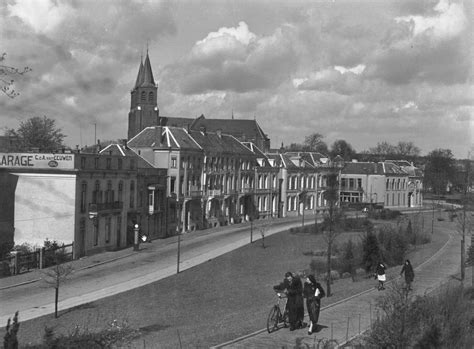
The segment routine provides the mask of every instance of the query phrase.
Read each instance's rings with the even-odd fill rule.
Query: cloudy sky
[[[22,93],[14,100],[0,94],[0,127],[18,128],[20,122],[33,116],[46,116],[54,119],[67,136],[66,143],[71,146],[93,144],[95,126],[99,140],[126,138],[131,89],[135,81],[141,57],[148,48],[155,79],[159,87],[158,103],[161,115],[186,117],[229,118],[255,118],[272,140],[272,147],[303,141],[305,136],[315,132],[322,133],[327,144],[343,138],[359,152],[384,141],[394,144],[410,140],[426,154],[435,148],[450,148],[457,158],[465,158],[473,142],[474,118],[472,79],[472,5],[470,1],[426,0],[397,1],[301,0],[290,1],[250,0],[159,1],[149,0],[7,0],[0,3],[0,28],[1,52],[7,52],[5,64],[31,67],[33,71],[15,80],[15,88]]]

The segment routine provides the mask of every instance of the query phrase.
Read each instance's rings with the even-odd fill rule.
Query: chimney
[[[100,139],[97,139],[97,146],[96,144],[97,153],[98,153],[100,152],[102,148],[101,149]]]
[[[162,147],[162,127],[160,126],[155,126],[155,146]]]
[[[216,132],[218,137],[221,138],[222,138],[222,130],[221,129],[217,129],[217,131]]]

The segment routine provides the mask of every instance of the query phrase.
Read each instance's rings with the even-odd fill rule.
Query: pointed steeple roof
[[[150,86],[155,87],[155,83],[152,71],[149,57],[148,52],[147,53],[144,65],[143,74],[143,81],[141,85],[142,86]]]
[[[139,70],[135,86],[134,88],[143,87],[156,87],[153,75],[150,61],[149,56],[147,51],[145,62],[141,61]]]
[[[143,72],[144,67],[143,66],[143,60],[141,60],[139,70],[136,81],[134,88],[136,88],[140,86],[142,84]]]

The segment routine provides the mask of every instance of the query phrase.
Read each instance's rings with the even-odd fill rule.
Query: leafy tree
[[[4,135],[11,137],[15,137],[19,140],[18,142],[16,151],[27,151],[33,148],[39,148],[40,151],[49,152],[54,151],[60,148],[64,147],[63,141],[66,136],[61,132],[62,130],[56,127],[54,119],[50,119],[45,116],[41,117],[33,117],[20,123],[20,127],[16,130],[12,129],[7,129]]]
[[[329,154],[329,151],[327,145],[323,140],[324,136],[318,133],[313,133],[313,134],[306,136],[304,142],[304,146],[306,151],[317,152],[324,154]]]
[[[430,188],[433,193],[438,194],[445,194],[448,183],[455,176],[454,158],[450,149],[441,149],[441,148],[432,151],[428,154],[424,177],[425,187]]]
[[[380,258],[380,249],[376,234],[370,230],[363,236],[362,244],[363,248],[363,252],[362,261],[364,265],[366,272],[369,272],[378,262]]]
[[[339,155],[345,160],[350,160],[355,158],[357,154],[356,152],[351,145],[344,140],[337,140],[332,144],[330,153],[332,157]]]
[[[2,64],[6,58],[6,53],[3,53],[0,57],[0,90],[7,96],[11,98],[17,97],[20,94],[12,88],[14,81],[13,77],[22,75],[32,70],[28,67],[24,67],[23,69],[19,69],[14,67]]]

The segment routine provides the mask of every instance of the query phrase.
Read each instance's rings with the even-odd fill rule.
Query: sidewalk
[[[264,329],[255,332],[232,341],[215,346],[212,348],[285,348],[302,347],[315,348],[322,343],[332,340],[332,345],[342,346],[353,338],[370,328],[371,324],[379,315],[376,305],[377,297],[383,295],[385,291],[379,291],[374,288],[322,308],[319,323],[319,332],[307,335],[307,328],[290,332],[288,328],[282,328],[270,334]],[[449,239],[440,250],[419,266],[415,268],[416,277],[414,285],[414,295],[422,295],[434,290],[447,281],[460,270],[460,236],[447,227],[438,227],[438,230],[449,234]],[[386,283],[388,289],[391,283],[399,279],[399,270],[389,270],[388,276],[390,281]]]

